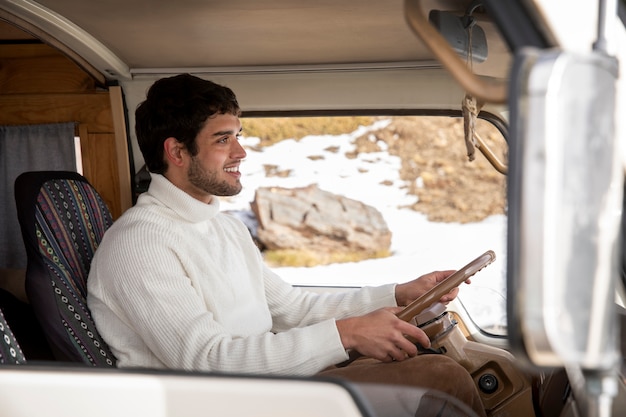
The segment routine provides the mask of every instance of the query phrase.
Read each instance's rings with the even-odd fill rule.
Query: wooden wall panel
[[[47,92],[49,93],[95,91],[95,81],[72,62],[45,44],[33,44],[31,45],[0,45],[0,94],[22,94]]]
[[[124,112],[125,107],[123,100],[122,87],[114,86],[110,88],[109,93],[114,131],[115,143],[115,147],[117,158],[117,171],[120,196],[120,204],[123,211],[133,205],[133,196],[131,172],[128,137],[126,126],[126,116]]]
[[[5,125],[16,124],[30,124],[74,122],[89,124],[89,130],[93,132],[103,132],[114,133],[108,92],[100,92],[98,93],[60,94],[34,94],[0,95],[0,123]]]
[[[83,174],[98,191],[109,208],[112,213],[117,213],[114,217],[118,217],[122,211],[120,193],[119,180],[117,176],[117,160],[115,140],[115,136],[110,133],[89,133],[87,125],[79,125],[79,133],[81,144],[81,148],[83,167]]]
[[[121,88],[116,86],[105,89],[95,87],[95,81],[77,65],[50,46],[41,44],[0,45],[0,125],[15,125],[72,122],[79,124],[83,153],[83,164],[85,176],[104,198],[116,219],[132,205],[132,194],[125,117]]]

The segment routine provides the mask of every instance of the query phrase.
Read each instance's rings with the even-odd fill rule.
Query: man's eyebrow
[[[243,131],[243,127],[236,132],[232,130],[219,131],[212,134],[213,137],[228,135],[235,135],[239,134]]]

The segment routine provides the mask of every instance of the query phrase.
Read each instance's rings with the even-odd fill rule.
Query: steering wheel
[[[407,322],[439,300],[446,294],[461,284],[488,265],[495,261],[495,254],[491,249],[482,254],[430,289],[424,294],[412,302],[396,315],[397,317]],[[339,367],[345,366],[362,356],[358,351],[353,350],[349,352],[349,359],[337,365]]]

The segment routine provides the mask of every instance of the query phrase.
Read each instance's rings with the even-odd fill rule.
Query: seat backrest
[[[56,359],[60,361],[83,363],[87,365],[115,367],[116,360],[97,330],[86,302],[87,292],[87,279],[93,255],[105,232],[113,222],[111,214],[101,197],[85,178],[76,172],[58,171],[23,172],[15,181],[15,194],[18,217],[27,254],[27,264],[25,285],[28,298],[47,338]]]
[[[0,340],[0,364],[24,364],[26,361],[25,357],[16,340],[16,339],[7,322],[1,309],[0,311],[0,338],[3,340]]]

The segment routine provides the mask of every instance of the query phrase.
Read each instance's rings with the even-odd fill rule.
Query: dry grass
[[[336,263],[358,262],[368,259],[373,259],[389,257],[391,255],[389,251],[383,251],[375,253],[352,252],[332,253],[323,253],[315,252],[304,249],[289,249],[287,250],[269,250],[264,252],[264,260],[269,266],[276,267],[282,266],[299,267],[311,267],[321,265],[326,265]]]
[[[290,139],[299,140],[308,135],[338,135],[352,132],[360,126],[367,126],[372,124],[376,119],[372,117],[297,117],[293,118],[266,118],[242,119],[243,134],[248,137],[257,137],[261,139],[260,146],[268,146],[285,139]]]

